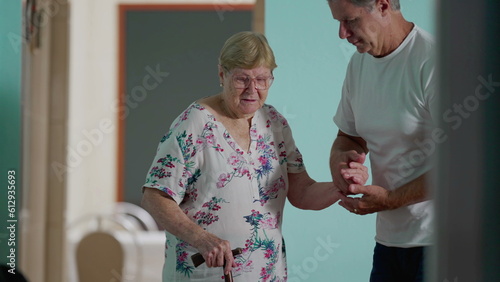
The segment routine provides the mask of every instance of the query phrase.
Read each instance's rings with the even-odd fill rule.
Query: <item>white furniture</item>
[[[69,280],[77,282],[116,282],[120,281],[141,282],[161,282],[165,250],[165,231],[159,231],[156,224],[150,215],[140,207],[127,203],[119,203],[112,214],[102,215],[93,215],[83,218],[71,226],[68,235],[70,239],[70,244],[68,249],[70,261],[69,266]]]

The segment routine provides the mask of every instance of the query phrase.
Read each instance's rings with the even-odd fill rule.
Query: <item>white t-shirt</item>
[[[298,173],[305,170],[300,152],[295,145],[291,131],[285,118],[269,105],[265,105],[255,113],[250,130],[251,143],[248,153],[241,149],[222,124],[206,108],[194,102],[174,122],[169,131],[161,141],[144,186],[164,191],[174,199],[190,219],[211,233],[230,242],[232,249],[239,247],[243,249],[242,255],[235,257],[237,266],[232,270],[236,281],[285,281],[287,277],[285,247],[281,229],[283,210],[288,190],[288,173]],[[199,250],[167,232],[166,253],[163,275],[163,281],[222,281],[223,268],[208,268],[205,263],[195,269],[190,257]]]
[[[342,92],[342,97],[334,121],[340,130],[350,135],[363,138],[367,143],[371,164],[373,184],[393,190],[413,180],[431,169],[429,159],[435,152],[436,145],[429,136],[435,126],[436,118],[432,114],[437,106],[436,95],[436,84],[433,41],[430,35],[415,26],[399,47],[389,55],[381,58],[376,58],[366,53],[355,53],[349,64]],[[433,210],[431,200],[395,209],[377,213],[377,224],[376,241],[386,246],[407,247],[431,245]]]

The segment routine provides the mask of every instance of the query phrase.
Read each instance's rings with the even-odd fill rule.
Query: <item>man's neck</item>
[[[385,33],[387,38],[384,38],[385,42],[384,46],[379,54],[373,55],[375,57],[379,58],[384,57],[390,54],[398,48],[406,38],[413,28],[414,24],[405,20],[401,15],[399,15],[394,17],[395,21],[389,26],[389,30]]]

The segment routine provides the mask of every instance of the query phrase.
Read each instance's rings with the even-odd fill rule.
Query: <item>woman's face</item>
[[[266,67],[259,67],[251,69],[245,69],[235,68],[225,73],[224,72],[222,67],[219,67],[219,75],[223,85],[222,97],[225,104],[224,106],[230,116],[238,118],[252,117],[257,110],[262,107],[267,97],[269,88],[273,79],[271,70]]]

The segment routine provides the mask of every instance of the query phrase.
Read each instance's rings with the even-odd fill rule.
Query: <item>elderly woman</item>
[[[272,106],[264,104],[273,81],[273,69],[277,67],[273,53],[264,36],[253,32],[240,32],[229,38],[222,48],[218,67],[221,93],[194,102],[177,118],[161,141],[143,189],[142,205],[167,232],[166,257],[163,274],[163,281],[221,281],[223,275],[222,266],[226,275],[231,271],[238,281],[285,281],[287,276],[286,269],[285,246],[281,230],[284,206],[286,198],[296,207],[303,209],[324,209],[339,200],[336,188],[332,182],[319,183],[310,178],[304,167],[302,156],[296,146],[288,122]],[[344,178],[359,184],[364,184],[368,178],[366,167],[358,163],[351,163],[351,168],[344,170]],[[207,263],[195,269],[189,257],[199,251]],[[243,251],[241,255],[233,257],[231,248],[241,247]]]

